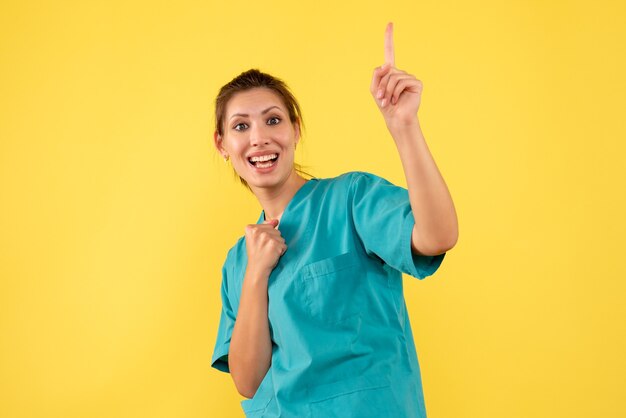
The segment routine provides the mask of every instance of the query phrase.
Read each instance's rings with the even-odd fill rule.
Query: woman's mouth
[[[258,169],[267,169],[275,166],[278,159],[279,155],[278,153],[275,153],[266,155],[253,157],[248,158],[249,164]]]

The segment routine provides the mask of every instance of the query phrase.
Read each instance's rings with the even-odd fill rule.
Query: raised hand
[[[378,105],[388,127],[403,126],[417,121],[417,113],[421,100],[422,82],[412,75],[395,67],[395,52],[393,42],[393,25],[391,22],[386,26],[384,48],[385,61],[382,66],[375,68],[370,89],[372,95]]]

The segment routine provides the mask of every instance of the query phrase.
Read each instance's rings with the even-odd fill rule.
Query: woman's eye
[[[278,124],[280,122],[280,118],[276,117],[273,117],[268,120],[268,124],[273,125]]]
[[[246,129],[244,128],[248,126],[244,123],[240,123],[236,125],[235,124],[234,128],[236,131],[240,131],[244,129]]]

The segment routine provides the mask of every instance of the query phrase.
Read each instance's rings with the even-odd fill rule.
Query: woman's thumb
[[[272,224],[274,228],[275,227],[279,224],[279,220],[274,218],[275,219],[271,219],[264,221],[264,224]]]

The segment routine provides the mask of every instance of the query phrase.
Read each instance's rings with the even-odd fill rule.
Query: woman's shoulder
[[[361,194],[370,191],[379,191],[380,187],[387,188],[394,185],[384,178],[370,172],[357,170],[345,172],[334,177],[324,178],[315,178],[316,183],[312,189],[310,196],[313,200],[325,199],[329,197],[333,199],[347,199],[349,202],[355,194]]]
[[[383,177],[366,171],[360,171],[356,170],[354,171],[349,171],[332,178],[324,179],[321,180],[327,182],[327,186],[336,190],[341,189],[345,190],[350,196],[355,190],[362,189],[368,189],[373,186],[382,185],[389,185],[393,184]]]
[[[344,185],[348,187],[352,185],[352,183],[361,179],[368,181],[377,181],[381,180],[386,181],[385,179],[377,175],[370,172],[356,170],[352,171],[345,172],[334,177],[326,178],[318,178],[319,182],[325,183],[329,185],[338,186]]]

